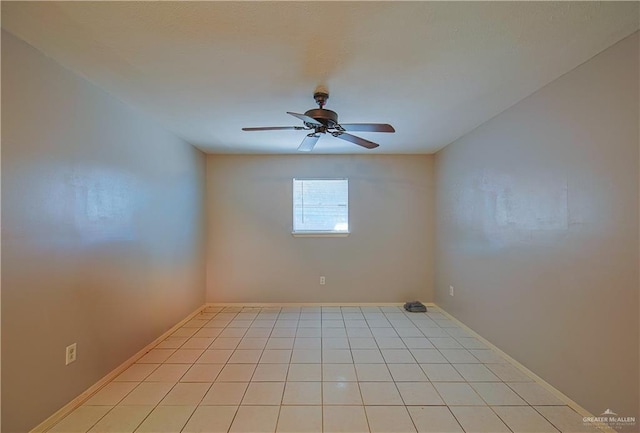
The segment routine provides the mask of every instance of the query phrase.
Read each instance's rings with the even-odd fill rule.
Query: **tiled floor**
[[[585,432],[598,431],[584,426],[580,415],[434,308],[427,313],[406,313],[399,307],[304,307],[264,308],[212,307],[205,310],[161,343],[54,427],[50,432],[191,432],[438,432],[531,432]]]

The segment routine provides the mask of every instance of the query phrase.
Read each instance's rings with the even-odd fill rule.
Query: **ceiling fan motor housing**
[[[303,114],[314,119],[321,123],[326,127],[331,128],[338,124],[338,114],[334,111],[321,108],[308,110]],[[307,126],[313,126],[312,124]]]

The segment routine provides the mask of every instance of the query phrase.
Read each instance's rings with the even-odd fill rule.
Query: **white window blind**
[[[348,204],[348,179],[293,179],[293,233],[349,233]]]

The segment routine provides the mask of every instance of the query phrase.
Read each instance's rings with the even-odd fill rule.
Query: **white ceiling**
[[[303,112],[316,107],[311,95],[318,84],[327,86],[331,95],[326,108],[339,112],[341,123],[382,122],[394,125],[397,134],[357,133],[382,145],[371,151],[332,137],[321,137],[314,153],[433,153],[639,28],[639,4],[635,2],[2,2],[2,27],[129,104],[159,120],[168,129],[208,153],[294,153],[305,131],[243,132],[241,127],[300,125],[285,111]]]

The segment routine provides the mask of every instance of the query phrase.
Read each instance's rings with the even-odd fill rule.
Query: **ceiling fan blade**
[[[280,130],[300,130],[305,129],[304,127],[296,126],[289,126],[285,127],[252,127],[242,128],[243,131],[261,131]]]
[[[304,114],[295,113],[291,112],[287,112],[287,114],[289,114],[303,121],[303,122],[317,126],[322,126],[322,123],[318,122],[318,121]]]
[[[299,151],[310,152],[315,146],[320,136],[317,134],[313,133],[308,135],[307,135],[300,145],[297,150]]]
[[[392,125],[386,124],[374,124],[356,123],[354,124],[341,124],[340,126],[346,131],[374,132],[382,132],[391,133],[396,132]]]
[[[379,144],[370,141],[347,133],[340,133],[333,136],[353,143],[366,148],[371,149],[375,148],[379,146]]]

